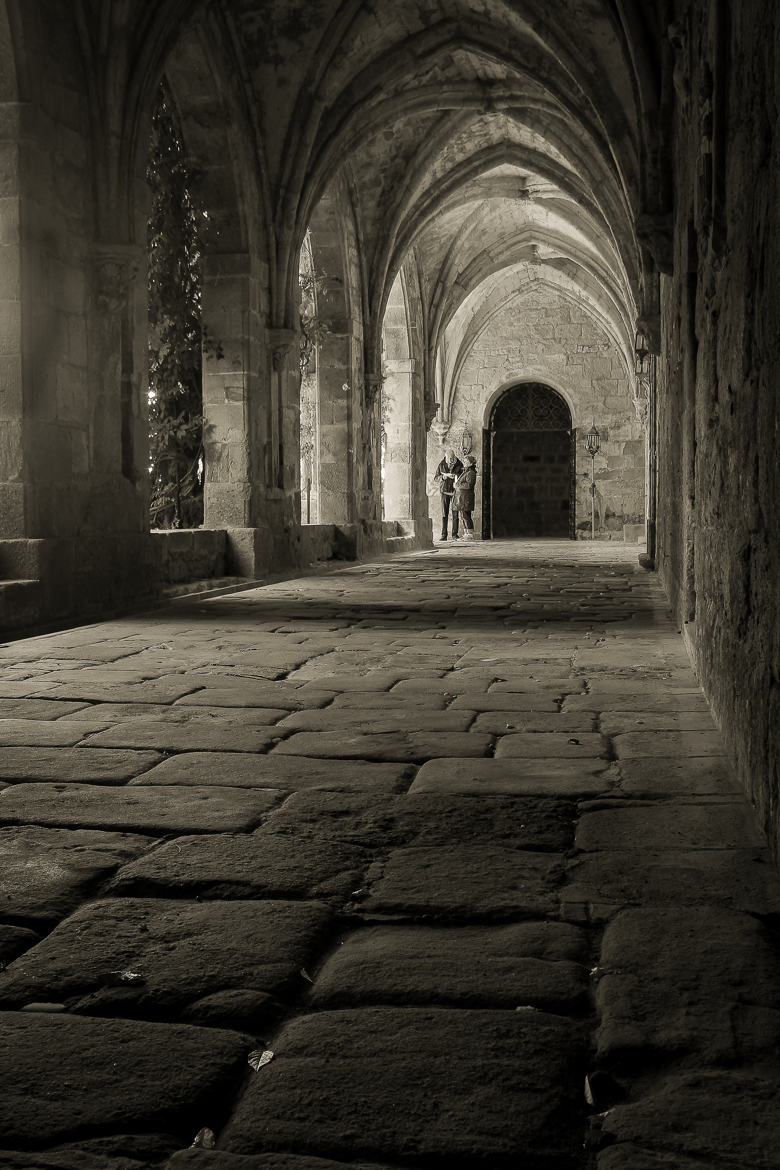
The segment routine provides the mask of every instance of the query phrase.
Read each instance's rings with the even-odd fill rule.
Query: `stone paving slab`
[[[657,804],[633,804],[629,807],[608,807],[584,813],[579,822],[576,837],[576,848],[586,851],[634,849],[684,851],[692,849],[761,848],[767,845],[746,802],[741,800],[713,803],[702,800],[698,804],[672,800]]]
[[[647,796],[660,796],[676,794],[691,796],[715,794],[722,795],[742,795],[724,757],[720,756],[699,756],[690,758],[668,757],[650,757],[620,760],[621,791],[634,797]]]
[[[541,678],[525,676],[508,679],[499,679],[492,683],[488,691],[488,695],[527,695],[532,696],[544,691],[559,697],[577,694],[584,690],[584,681],[575,677],[563,677],[547,676],[542,674]],[[515,700],[509,700],[510,705]]]
[[[525,852],[499,845],[451,845],[401,848],[393,851],[386,862],[372,866],[364,881],[365,894],[360,898],[359,907],[363,912],[472,922],[513,918],[555,916],[559,908],[558,890],[563,876],[563,863],[555,854]]]
[[[526,692],[515,692],[509,698],[506,692],[477,693],[461,692],[455,697],[450,705],[450,710],[460,710],[465,709],[479,712],[502,711],[523,711],[557,713],[559,709],[555,699],[560,697],[560,692],[547,690],[530,693]]]
[[[0,779],[12,782],[33,781],[59,781],[102,784],[120,784],[143,773],[162,760],[162,754],[157,751],[136,751],[78,747],[58,748],[50,747],[6,747],[0,754]]]
[[[353,731],[333,732],[297,732],[272,749],[277,753],[326,758],[357,759],[416,763],[438,756],[478,757],[487,755],[493,744],[492,736],[471,732],[422,732],[397,730],[392,732],[362,733]]]
[[[645,713],[638,711],[607,712],[602,714],[600,720],[600,730],[606,735],[628,738],[626,733],[643,732],[676,732],[713,731],[713,718],[707,710],[696,712],[653,712]]]
[[[692,713],[709,714],[709,709],[703,696],[698,689],[682,692],[644,693],[643,691],[631,692],[619,689],[614,693],[592,688],[588,694],[571,694],[564,699],[563,710],[568,711],[591,709],[606,711],[611,713],[639,711],[647,713]]]
[[[562,758],[595,760],[606,757],[605,741],[598,733],[584,732],[573,734],[549,732],[551,733],[509,733],[500,737],[496,746],[496,758],[538,759],[547,758]]]
[[[173,832],[218,832],[246,830],[257,825],[263,816],[280,798],[274,791],[237,788],[181,787],[174,803],[165,787],[141,786],[118,789],[95,785],[39,783],[15,785],[0,791],[0,825],[36,824],[63,827],[80,827],[160,833]]]
[[[76,672],[72,679],[57,681],[51,677],[46,678],[44,685],[39,685],[40,697],[51,699],[60,698],[98,702],[157,702],[168,703],[180,698],[196,689],[197,684],[185,675],[172,675],[144,681],[123,681],[114,678],[110,669],[99,671],[100,677],[93,680],[88,670]]]
[[[470,730],[502,736],[508,732],[553,733],[579,737],[580,732],[591,732],[596,730],[596,715],[592,712],[581,712],[548,714],[533,712],[519,712],[503,708],[497,710],[478,714]]]
[[[232,987],[277,994],[300,982],[300,968],[307,966],[327,935],[331,912],[317,903],[250,901],[196,902],[126,898],[93,902],[79,909],[39,944],[0,973],[0,1006],[16,1009],[35,1001],[65,1004],[73,1010],[90,1014],[125,1014],[175,1017],[182,1007],[206,995]]]
[[[454,672],[442,677],[437,676],[423,677],[415,679],[405,679],[397,683],[389,693],[395,696],[409,697],[419,694],[439,694],[449,697],[454,696],[467,689],[471,694],[480,693],[486,693],[493,678],[493,674],[485,675],[480,680],[473,678],[470,674],[465,680]]]
[[[584,1036],[579,1025],[546,1013],[369,1008],[358,1011],[325,1012],[291,1021],[276,1040],[274,1060],[252,1080],[223,1136],[222,1145],[233,1153],[291,1148],[339,1157],[469,1159],[509,1158],[532,1163],[541,1154],[561,1170],[575,1166],[580,1141],[578,1121]]]
[[[572,843],[575,808],[570,800],[496,795],[479,796],[422,793],[406,796],[380,796],[367,793],[309,791],[294,794],[269,817],[261,832],[300,835],[313,832],[328,834],[332,840],[350,842],[387,852],[392,846],[413,844],[418,846],[482,844],[488,846],[498,843],[517,849],[566,851]]]
[[[22,699],[0,699],[0,718],[4,720],[11,719],[53,720],[85,710],[90,711],[89,704],[41,699]]]
[[[108,889],[113,893],[152,893],[191,897],[242,898],[346,897],[359,886],[370,857],[360,845],[334,839],[325,833],[296,836],[294,843],[286,834],[181,836],[122,868]]]
[[[33,946],[39,941],[39,934],[27,928],[0,924],[0,972],[19,955]]]
[[[675,756],[686,758],[720,756],[723,750],[723,744],[719,732],[712,729],[704,731],[665,731],[639,732],[617,735],[614,739],[614,745],[618,758],[666,757]]]
[[[603,1134],[617,1143],[599,1155],[598,1170],[697,1170],[702,1166],[714,1170],[777,1170],[780,1141],[780,1089],[777,1078],[740,1070],[713,1070],[705,1069],[670,1078],[638,1102],[618,1105],[607,1114],[603,1123]]]
[[[305,1155],[287,1154],[279,1152],[271,1154],[239,1155],[215,1150],[187,1150],[176,1153],[165,1165],[164,1170],[395,1170],[387,1164],[356,1162],[351,1160],[347,1163]]]
[[[297,671],[290,676],[292,682],[300,677],[304,684],[300,690],[305,694],[307,686],[313,692],[328,690],[335,692],[376,691],[387,691],[395,684],[406,677],[406,671],[396,670],[367,670],[366,672],[332,673],[324,672],[315,676],[303,678]]]
[[[0,719],[0,748],[21,746],[25,747],[46,746],[74,746],[88,734],[91,729],[71,722],[25,718]],[[108,726],[104,721],[96,727],[99,730]]]
[[[410,789],[410,794],[429,792],[463,793],[475,796],[486,794],[545,795],[556,796],[596,796],[609,790],[614,782],[608,775],[609,766],[606,761],[585,761],[556,758],[548,759],[497,758],[470,760],[431,760],[422,765]]]
[[[191,719],[181,723],[136,719],[90,736],[85,746],[141,748],[156,747],[163,751],[214,751],[259,752],[278,742],[284,733],[271,726],[256,725],[240,726],[233,722],[216,719],[205,721]],[[276,716],[284,716],[286,711],[277,711]]]
[[[373,1004],[406,1006],[435,1004],[462,1007],[516,1008],[525,1004],[562,1013],[585,1007],[589,984],[587,970],[582,964],[588,944],[584,934],[575,928],[558,923],[531,923],[492,928],[378,927],[359,931],[341,942],[317,975],[309,1002],[316,1008],[342,1008]]]
[[[271,683],[254,683],[249,680],[235,680],[230,686],[224,685],[227,680],[221,679],[222,685],[211,685],[207,688],[184,696],[177,703],[177,707],[252,708],[282,708],[289,710],[314,709],[325,705],[333,699],[336,691],[317,689],[306,689],[299,685],[293,685],[286,681]]]
[[[26,826],[0,829],[0,917],[20,921],[51,921],[64,917],[103,880],[125,863],[138,857],[154,844],[154,838],[122,833],[112,833],[81,829],[70,830]]]
[[[415,734],[466,732],[475,715],[472,711],[423,711],[406,709],[394,712],[383,709],[372,709],[371,714],[367,719],[365,709],[328,707],[324,710],[299,712],[289,715],[278,724],[279,731],[287,733],[294,731],[311,731],[335,733],[342,729],[347,732],[362,732],[369,724],[372,736],[405,731],[412,727]]]
[[[0,1150],[0,1167],[4,1170],[148,1170],[150,1163],[146,1160],[140,1161],[135,1158],[93,1152],[80,1143],[45,1151],[31,1152]]]
[[[58,1015],[4,1012],[0,1032],[0,1065],[3,1069],[3,1092],[0,1096],[0,1130],[7,1145],[39,1145],[95,1133],[167,1130],[184,1134],[197,1131],[212,1113],[218,1114],[220,1099],[243,1071],[250,1041],[240,1034],[196,1027]]]
[[[601,950],[597,1001],[602,1016],[597,1033],[597,1056],[611,1065],[626,1054],[660,1052],[679,1054],[690,1065],[733,1064],[740,1060],[773,1057],[780,1042],[780,954],[766,928],[754,916],[704,905],[693,907],[626,909],[607,925]]]
[[[628,906],[654,907],[713,905],[728,909],[766,914],[780,914],[780,878],[765,849],[701,849],[687,852],[661,851],[649,848],[601,852],[577,857],[570,865],[564,898],[566,906],[587,905],[590,918],[601,922]]]
[[[336,695],[328,710],[335,711],[343,709],[375,710],[393,712],[407,711],[414,714],[420,711],[444,711],[448,702],[443,694],[414,692],[414,694],[400,694],[394,689],[386,692],[346,692]]]
[[[367,790],[388,793],[407,790],[414,771],[412,766],[405,764],[290,756],[274,753],[263,755],[234,752],[192,752],[188,751],[165,760],[136,780],[130,781],[130,785],[202,785],[269,788],[287,791],[315,788],[338,790]]]

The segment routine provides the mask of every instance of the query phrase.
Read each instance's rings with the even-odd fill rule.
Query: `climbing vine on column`
[[[202,393],[201,260],[199,229],[204,216],[192,193],[197,176],[187,159],[166,90],[162,86],[154,116],[147,169],[153,200],[148,229],[149,283],[149,402],[151,487],[150,520],[152,528],[176,528],[197,526],[203,521],[203,430]]]

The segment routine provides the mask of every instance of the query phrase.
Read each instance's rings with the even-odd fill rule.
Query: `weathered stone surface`
[[[599,734],[586,732],[570,735],[563,733],[516,734],[508,733],[499,738],[496,748],[496,757],[527,759],[554,758],[589,759],[594,760],[606,757],[605,742]]]
[[[436,756],[486,756],[492,745],[492,737],[484,734],[465,732],[422,732],[397,730],[392,732],[369,733],[345,732],[298,732],[273,749],[278,753],[329,758],[380,760],[404,762],[420,762]]]
[[[17,956],[36,944],[39,940],[39,936],[33,931],[25,928],[0,924],[0,972]],[[3,899],[0,892],[0,912],[2,912]]]
[[[568,711],[587,709],[612,713],[641,711],[647,713],[682,713],[686,712],[708,714],[709,710],[705,699],[698,689],[686,691],[672,691],[656,694],[651,690],[628,691],[617,682],[615,692],[592,687],[588,694],[575,694],[565,697],[562,709]]]
[[[601,852],[579,857],[570,864],[567,888],[562,896],[564,907],[588,904],[590,916],[598,920],[609,917],[625,906],[684,906],[711,905],[763,914],[780,913],[780,878],[765,851],[754,849],[703,849],[687,852],[660,851],[645,848]]]
[[[559,706],[555,701],[556,697],[560,697],[560,691],[546,689],[542,691],[529,693],[525,692],[514,693],[510,696],[505,693],[460,693],[453,700],[450,706],[451,710],[468,710],[480,712],[503,711],[558,713]]]
[[[410,794],[429,792],[464,793],[477,796],[481,793],[531,795],[591,796],[608,791],[612,785],[606,770],[608,766],[605,761],[585,761],[556,758],[552,759],[505,758],[468,760],[450,759],[430,760],[421,767],[410,789]]]
[[[239,831],[255,826],[280,797],[274,790],[194,787],[182,788],[173,802],[164,787],[141,786],[118,789],[94,785],[17,784],[0,791],[0,824],[26,824],[136,830],[147,832]]]
[[[389,691],[369,692],[344,692],[336,695],[330,705],[331,710],[336,711],[344,708],[366,710],[380,710],[392,713],[406,711],[413,714],[419,711],[444,710],[448,702],[443,694],[419,692],[408,694],[399,693],[396,687]]]
[[[5,1170],[147,1170],[148,1162],[122,1156],[115,1156],[92,1152],[82,1146],[75,1146],[33,1153],[16,1151],[0,1150],[0,1166]]]
[[[146,771],[163,758],[158,751],[133,751],[82,747],[58,749],[49,747],[6,747],[0,754],[0,779],[11,781],[67,781],[102,784],[119,783]]]
[[[219,751],[258,752],[277,742],[284,733],[271,726],[237,726],[232,722],[223,722],[216,719],[206,722],[193,719],[180,723],[141,720],[137,719],[90,736],[88,743],[99,747],[142,748],[155,747],[163,751]],[[273,712],[274,717],[284,716],[285,712],[281,710]]]
[[[252,1080],[221,1141],[228,1151],[245,1152],[290,1148],[338,1157],[468,1159],[505,1158],[522,1152],[529,1161],[542,1154],[563,1164],[579,1145],[579,1104],[583,1039],[579,1025],[543,1013],[371,1008],[321,1013],[293,1021],[285,1027],[275,1043],[275,1059]]]
[[[52,701],[44,699],[14,699],[6,698],[0,700],[0,719],[31,719],[35,720],[56,719],[74,714],[79,711],[86,711],[89,716],[91,712],[90,705],[82,703],[59,701]]]
[[[351,935],[333,952],[317,976],[310,1000],[316,1008],[353,1007],[371,1003],[403,1006],[446,1004],[462,1007],[515,1008],[525,1004],[562,1012],[582,1006],[588,991],[587,969],[578,960],[584,957],[587,939],[575,928],[556,923],[531,923],[489,928],[370,928]]]
[[[320,897],[347,894],[358,886],[369,859],[364,848],[323,832],[291,835],[268,833],[236,836],[224,835],[180,837],[121,870],[110,887],[113,892],[163,893],[229,897]]]
[[[480,681],[471,676],[465,679],[459,672],[452,672],[442,677],[434,674],[428,677],[419,677],[415,679],[404,679],[398,682],[389,693],[397,696],[410,697],[417,694],[439,694],[448,698],[457,695],[463,690],[472,693],[486,693],[494,677],[492,674],[484,674]]]
[[[504,735],[509,732],[554,733],[579,736],[579,732],[591,732],[595,729],[597,716],[591,712],[558,713],[516,712],[503,709],[478,714],[470,730],[499,735]]]
[[[130,785],[205,785],[272,788],[289,791],[312,788],[342,790],[367,790],[390,793],[405,790],[408,786],[414,769],[405,764],[289,756],[279,754],[257,755],[229,752],[187,752],[165,760]]]
[[[600,959],[597,1001],[602,1017],[597,1033],[598,1057],[611,1061],[626,1054],[650,1050],[671,1053],[695,1066],[772,1056],[780,1040],[780,1011],[776,994],[780,977],[780,957],[766,928],[752,916],[710,906],[626,909],[606,926]]]
[[[287,1154],[280,1152],[269,1154],[239,1155],[222,1151],[186,1150],[175,1154],[166,1164],[163,1170],[394,1170],[390,1166],[372,1161],[371,1164],[350,1160],[348,1164],[306,1155]]]
[[[672,794],[700,795],[717,794],[736,794],[739,789],[724,757],[698,756],[684,757],[621,759],[619,769],[622,780],[620,787],[627,795],[642,796],[652,796]]]
[[[702,1070],[671,1077],[638,1102],[618,1105],[607,1114],[603,1123],[603,1132],[618,1143],[600,1154],[597,1170],[690,1170],[705,1166],[714,1170],[735,1170],[742,1167],[752,1167],[756,1170],[775,1170],[780,1139],[780,1088],[775,1077],[739,1070]],[[638,1161],[632,1160],[634,1149],[638,1155]]]
[[[696,849],[764,847],[765,843],[746,802],[738,800],[713,803],[702,800],[697,803],[685,803],[681,800],[619,808],[611,807],[584,813],[577,828],[576,845],[581,850],[597,850],[648,849],[680,851]]]
[[[557,891],[563,872],[562,861],[554,855],[515,850],[502,845],[454,845],[401,848],[393,851],[386,862],[372,867],[365,880],[366,893],[359,904],[363,910],[426,917],[444,917],[456,920],[500,919],[510,917],[535,917],[556,914],[558,907]]]
[[[245,679],[232,681],[231,685],[212,686],[184,696],[175,705],[182,707],[246,708],[281,708],[288,710],[314,709],[325,705],[333,699],[335,692],[331,690],[307,688],[284,681],[270,682]]]
[[[572,843],[574,807],[571,801],[525,797],[489,796],[473,797],[423,793],[398,797],[375,796],[367,793],[303,792],[292,796],[269,819],[262,833],[294,833],[297,837],[312,830],[330,835],[330,839],[378,847],[383,851],[400,844],[431,845],[486,844],[498,843],[518,849],[566,850]]]
[[[107,833],[82,829],[71,830],[26,826],[0,829],[0,916],[7,919],[44,921],[60,919],[83,899],[97,883],[125,862],[140,855],[154,843],[153,838],[119,833]]]
[[[406,676],[404,671],[361,669],[355,668],[354,673],[334,673],[325,668],[316,672],[308,672],[305,679],[305,684],[301,689],[302,695],[309,689],[313,691],[349,692],[362,691],[386,691]],[[304,675],[299,672],[293,672],[290,680],[303,679]]]
[[[687,758],[699,756],[710,757],[722,756],[723,750],[723,740],[715,729],[706,731],[658,731],[638,732],[614,736],[615,749],[619,758],[666,757],[678,755]]]
[[[229,988],[241,988],[275,994],[298,982],[300,967],[307,965],[324,938],[329,924],[329,911],[318,903],[229,901],[204,903],[128,898],[93,902],[76,912],[0,975],[0,1004],[16,1008],[32,1001],[60,1002],[91,1014],[111,1014],[174,1015],[184,1006],[210,993]]]
[[[40,697],[51,699],[63,699],[102,702],[155,702],[170,703],[195,690],[199,684],[186,676],[174,674],[141,681],[121,680],[117,672],[107,668],[93,670],[89,669],[73,672],[72,676],[61,680],[56,676],[48,677],[40,691]]]
[[[93,1133],[165,1130],[196,1132],[218,1108],[219,1100],[243,1073],[250,1040],[235,1033],[189,1026],[6,1012],[0,1032],[0,1065],[4,1070],[4,1090],[0,1098],[0,1127],[6,1144],[28,1147]]]
[[[392,712],[385,708],[380,710],[372,708],[369,715],[364,709],[335,708],[331,706],[324,710],[297,712],[282,720],[278,726],[280,732],[303,731],[321,731],[336,734],[342,730],[347,733],[368,731],[373,736],[412,729],[415,736],[426,733],[441,733],[466,732],[474,717],[473,711],[446,711],[436,712],[405,710]]]
[[[32,746],[73,746],[86,736],[90,729],[71,722],[25,718],[0,718],[0,747]]]
[[[584,690],[583,681],[575,677],[548,677],[542,673],[542,677],[518,677],[510,679],[500,679],[491,684],[488,694],[493,695],[517,696],[524,695],[537,695],[540,690],[558,696],[568,696]],[[515,700],[508,698],[510,705]],[[538,675],[540,671],[533,672]]]
[[[603,734],[610,736],[621,736],[628,733],[664,731],[713,731],[713,722],[711,716],[707,710],[690,712],[656,712],[626,711],[615,713],[608,711],[602,714],[600,720],[600,729]]]

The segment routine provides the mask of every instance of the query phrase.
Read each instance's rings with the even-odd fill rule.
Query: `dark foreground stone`
[[[83,899],[98,880],[107,876],[125,861],[137,857],[154,843],[154,839],[144,836],[79,829],[57,829],[34,826],[0,829],[0,915],[7,919],[51,921],[61,918]]]
[[[165,1166],[163,1170],[393,1170],[393,1168],[373,1162],[369,1165],[362,1162],[337,1162],[312,1156],[280,1153],[249,1155],[240,1155],[214,1150],[210,1151],[193,1149],[179,1152],[173,1156]]]
[[[584,1037],[581,1027],[562,1018],[532,1011],[517,1012],[373,1008],[363,1010],[327,1012],[294,1020],[283,1029],[274,1046],[276,1057],[253,1078],[220,1142],[230,1152],[245,1153],[290,1149],[333,1157],[377,1159],[428,1158],[437,1160],[474,1158],[475,1165],[511,1165],[566,1170],[577,1166],[582,1144],[580,1107]]]
[[[587,969],[575,960],[584,958],[586,943],[584,933],[562,923],[524,923],[495,928],[380,927],[361,930],[348,938],[336,949],[318,974],[311,998],[315,1007],[346,1007],[367,1004],[425,1005],[442,1004],[464,1007],[492,1007],[513,1008],[526,1005],[562,1011],[575,1009],[584,1003],[588,987]]]
[[[3,1070],[3,1092],[0,1096],[0,1128],[4,1143],[12,1148],[48,1144],[98,1132],[166,1131],[187,1136],[218,1115],[226,1093],[236,1088],[236,1078],[243,1073],[250,1040],[236,1033],[183,1026],[24,1013],[0,1014],[0,1066]]]
[[[600,1153],[597,1170],[690,1170],[705,1167],[709,1170],[777,1170],[780,1145],[780,1087],[776,1076],[765,1078],[746,1071],[696,1071],[671,1079],[637,1103],[616,1106],[604,1118],[603,1132],[618,1143]]]
[[[54,932],[0,975],[0,1003],[17,1007],[32,1001],[68,1002],[73,1008],[91,1013],[131,1011],[154,1016],[176,1010],[212,992],[237,987],[273,994],[299,978],[300,968],[310,962],[328,927],[329,911],[314,903],[245,901],[198,903],[149,899],[112,899],[86,905],[56,928]]]

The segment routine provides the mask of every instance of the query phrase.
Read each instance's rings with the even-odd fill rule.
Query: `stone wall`
[[[780,9],[755,0],[729,5],[699,1],[687,6],[674,30],[676,101],[674,152],[676,179],[674,275],[662,281],[663,346],[660,364],[659,401],[658,559],[660,571],[734,762],[776,850],[780,853],[779,769],[780,687],[780,619],[778,615],[780,528],[778,517],[780,402],[777,387],[780,345],[777,323],[777,274],[780,263],[780,234],[777,230],[780,149],[777,131],[780,82],[776,67]]]
[[[589,537],[591,522],[591,461],[584,448],[584,437],[594,421],[601,435],[601,448],[595,460],[597,539],[623,539],[623,525],[643,523],[645,515],[645,434],[634,409],[625,363],[612,339],[577,303],[542,285],[531,295],[514,300],[497,313],[471,350],[461,368],[452,398],[449,431],[442,444],[436,427],[429,433],[428,468],[430,509],[436,527],[440,513],[439,496],[432,484],[432,475],[444,449],[451,443],[457,452],[464,427],[473,435],[473,452],[481,465],[482,432],[489,420],[490,408],[502,389],[518,381],[538,381],[552,386],[568,401],[576,434],[576,534]],[[481,475],[476,489],[475,530],[481,531],[483,486]]]

